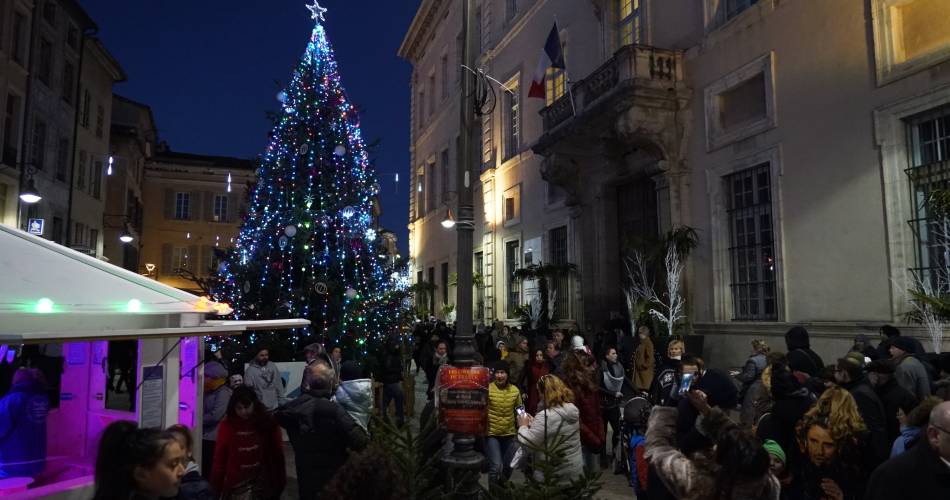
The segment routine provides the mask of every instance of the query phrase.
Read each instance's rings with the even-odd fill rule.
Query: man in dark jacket
[[[39,370],[31,368],[21,368],[14,372],[11,389],[0,401],[0,479],[8,477],[35,477],[44,470],[46,462],[47,430],[47,420],[49,405],[44,378]]]
[[[860,415],[863,420],[870,434],[870,443],[876,459],[872,463],[876,466],[888,458],[892,441],[887,440],[884,410],[883,404],[867,380],[863,372],[863,364],[864,354],[857,352],[851,352],[846,357],[838,359],[834,376],[837,383],[851,394],[855,401]]]
[[[811,377],[815,377],[824,366],[823,361],[819,355],[810,349],[810,344],[809,335],[806,329],[800,326],[794,326],[785,334],[785,338],[787,349],[787,359],[788,365],[792,371],[802,372]]]
[[[866,500],[917,499],[941,499],[950,498],[950,402],[943,402],[930,413],[930,421],[926,433],[927,441],[922,441],[908,451],[886,462],[877,468],[872,475],[867,488]]]
[[[907,415],[918,403],[915,396],[897,383],[894,377],[894,364],[892,360],[881,359],[870,363],[867,368],[869,380],[884,406],[885,416],[885,424],[888,442],[892,443],[900,435],[900,424],[897,418],[897,413],[900,408]]]
[[[404,406],[405,396],[402,385],[404,376],[400,339],[393,337],[387,343],[381,366],[380,381],[383,385],[382,393],[382,415],[388,422],[389,416],[389,409],[390,402],[394,402],[397,422],[400,427],[404,425]]]
[[[350,450],[359,451],[366,447],[368,440],[366,433],[341,406],[330,400],[335,372],[325,363],[315,363],[306,368],[308,390],[300,397],[278,409],[276,416],[282,427],[286,428],[294,452],[299,489],[299,499],[319,499],[321,491],[347,459]]]
[[[892,356],[889,350],[896,338],[901,337],[901,333],[899,329],[891,325],[883,325],[880,330],[881,335],[884,337],[877,347],[878,359],[890,359]],[[917,339],[910,337],[910,340],[913,344],[913,350],[909,352],[915,355],[921,355],[925,353],[925,351],[921,343]]]

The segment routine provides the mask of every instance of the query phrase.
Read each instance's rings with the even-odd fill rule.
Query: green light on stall
[[[142,304],[140,300],[136,299],[131,299],[127,304],[126,311],[132,313],[138,313],[142,311]]]
[[[34,308],[35,312],[43,314],[54,313],[54,302],[50,299],[45,297],[38,300]]]

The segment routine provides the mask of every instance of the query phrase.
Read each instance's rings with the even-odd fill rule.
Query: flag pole
[[[576,107],[571,83],[567,69],[568,64],[567,62],[566,51],[564,51],[563,44],[559,48],[561,52],[561,55],[564,61],[564,69],[565,81],[569,97],[571,103],[573,116],[576,117]],[[555,29],[557,31],[559,43],[561,43],[559,26],[556,14],[554,15]]]

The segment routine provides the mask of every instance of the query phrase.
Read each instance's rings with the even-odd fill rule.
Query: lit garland
[[[346,96],[322,22],[322,11],[314,13],[315,24],[311,38],[288,87],[277,94],[283,110],[275,125],[257,171],[258,182],[249,195],[249,210],[235,245],[220,268],[219,285],[214,297],[233,305],[235,319],[307,318],[312,327],[281,334],[252,333],[246,341],[290,341],[291,354],[299,351],[301,342],[317,340],[339,343],[351,351],[367,355],[367,339],[376,345],[395,328],[393,309],[401,306],[400,300],[389,298],[393,284],[376,259],[371,213],[373,197],[378,194],[378,183],[361,135],[357,112]]]

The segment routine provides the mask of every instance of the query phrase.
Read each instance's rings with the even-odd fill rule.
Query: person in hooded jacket
[[[11,388],[0,401],[0,479],[8,477],[35,477],[43,472],[46,464],[47,430],[47,418],[50,406],[45,382],[42,372],[34,368],[19,368],[13,375]]]
[[[898,384],[894,376],[894,364],[892,359],[878,359],[867,366],[868,379],[882,403],[884,407],[885,429],[888,442],[892,443],[900,434],[900,425],[897,417],[899,410],[907,414],[919,403],[914,395]]]
[[[373,411],[373,398],[372,379],[364,378],[359,364],[354,361],[343,361],[340,370],[340,383],[336,390],[335,397],[337,403],[342,407],[368,435],[368,423]]]
[[[233,390],[228,383],[228,372],[223,364],[216,360],[211,360],[205,364],[204,373],[203,421],[202,430],[202,471],[206,478],[210,478],[211,471],[213,467],[213,459],[219,424],[225,418]]]
[[[797,423],[815,402],[815,398],[798,380],[785,365],[776,363],[771,365],[770,390],[772,401],[771,411],[759,421],[756,430],[757,436],[763,440],[773,440],[784,450],[788,450],[789,458],[788,462],[792,464],[799,449],[795,436]]]
[[[795,326],[788,330],[785,336],[787,351],[786,355],[789,368],[794,372],[800,372],[806,374],[810,377],[814,377],[818,375],[821,370],[825,365],[821,357],[810,348],[809,334],[805,328],[800,326]]]

